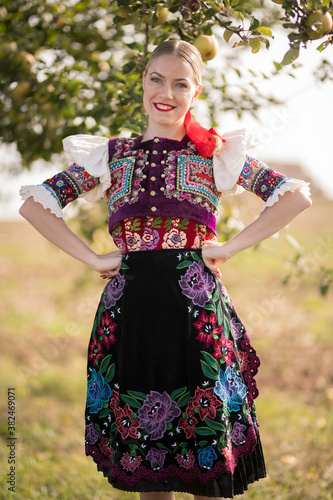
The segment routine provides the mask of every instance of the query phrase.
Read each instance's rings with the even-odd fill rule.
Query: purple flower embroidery
[[[246,426],[237,422],[234,423],[233,429],[231,433],[231,439],[237,446],[244,443],[246,441],[245,437],[243,433],[246,429]]]
[[[146,454],[146,459],[150,461],[151,464],[151,468],[155,470],[160,468],[164,466],[165,457],[168,452],[165,450],[158,450],[155,448],[151,448],[147,455]]]
[[[87,443],[92,444],[90,445],[95,444],[100,437],[100,435],[98,431],[96,431],[93,423],[90,423],[90,424],[86,426],[86,439]]]
[[[181,413],[175,402],[171,400],[170,396],[166,392],[160,393],[152,390],[144,402],[141,408],[138,410],[139,428],[146,430],[152,440],[156,440],[162,438],[166,430],[166,424],[171,421]]]
[[[125,277],[118,273],[113,279],[109,281],[104,290],[104,303],[106,308],[110,308],[114,306],[116,302],[123,294],[123,290],[125,283]]]
[[[159,243],[160,237],[158,231],[154,229],[147,227],[144,231],[141,242],[141,250],[151,250],[155,248],[156,248],[158,241]]]
[[[215,284],[211,275],[204,271],[204,265],[202,261],[198,262],[193,262],[188,268],[185,275],[179,280],[179,284],[181,288],[184,295],[192,300],[195,305],[203,307],[209,300],[209,294],[211,294],[215,287]]]
[[[242,333],[243,329],[243,325],[242,324],[237,322],[236,320],[237,319],[233,317],[230,322],[231,329],[236,340],[240,339],[243,335]]]

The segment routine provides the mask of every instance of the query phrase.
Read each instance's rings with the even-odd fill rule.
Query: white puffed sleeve
[[[69,166],[66,170],[45,181],[39,185],[34,185],[22,186],[20,193],[23,200],[25,200],[32,196],[34,200],[42,204],[44,208],[48,209],[59,218],[64,219],[62,209],[70,202],[79,197],[91,202],[101,199],[111,184],[108,163],[108,145],[109,139],[104,137],[80,134],[66,137],[63,141],[65,156]]]
[[[243,188],[237,184],[238,180],[246,159],[246,152],[249,142],[248,135],[246,129],[240,129],[225,133],[222,136],[223,143],[221,151],[213,155],[213,170],[215,183],[219,192],[223,192],[225,194],[237,194],[243,191]]]

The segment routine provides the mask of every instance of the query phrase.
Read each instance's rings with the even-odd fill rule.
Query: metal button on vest
[[[145,188],[141,188],[141,192],[144,192],[145,190]]]
[[[151,167],[156,167],[156,163],[151,163]]]
[[[165,178],[165,174],[161,174],[161,178]]]
[[[163,154],[167,154],[167,150],[163,150]]]
[[[158,153],[155,149],[154,151],[153,149],[152,154],[157,155]]]
[[[145,174],[143,174],[143,179],[146,179],[147,177],[147,175]]]
[[[163,160],[162,159],[161,164],[165,164],[165,161]]]
[[[151,191],[150,194],[151,196],[155,196],[156,194],[156,192],[155,191]]]
[[[153,176],[149,179],[152,181],[156,181],[156,177]]]
[[[154,205],[152,208],[151,206],[151,211],[155,212],[157,209]]]
[[[154,142],[157,143],[159,142],[159,138],[154,138]]]
[[[166,188],[162,187],[161,186],[160,191],[164,191],[165,189]]]

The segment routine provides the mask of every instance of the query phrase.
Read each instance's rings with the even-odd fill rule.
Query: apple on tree
[[[327,34],[332,30],[333,24],[331,13],[327,12],[324,15],[320,9],[309,14],[305,20],[305,31],[309,39],[314,40],[322,37]]]
[[[197,48],[201,55],[203,61],[205,62],[213,59],[216,55],[218,51],[218,43],[214,35],[204,35],[200,35],[194,40],[193,45]]]

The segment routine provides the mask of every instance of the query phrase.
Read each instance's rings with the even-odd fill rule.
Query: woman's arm
[[[113,277],[118,273],[121,263],[121,252],[117,251],[104,255],[98,255],[81,239],[74,233],[71,230],[63,220],[51,213],[49,209],[45,209],[40,203],[36,202],[30,196],[20,208],[19,213],[49,241],[64,251],[71,256],[87,265],[93,269],[101,273],[107,277]]]
[[[300,190],[293,192],[290,191],[281,196],[275,204],[266,208],[255,221],[250,224],[238,234],[225,243],[209,242],[205,242],[202,248],[202,253],[203,259],[207,267],[213,272],[217,271],[216,265],[223,263],[241,251],[257,244],[279,231],[295,218],[302,211],[311,206],[311,199]]]

